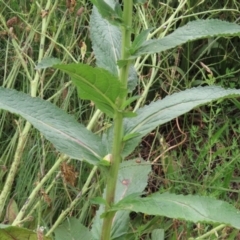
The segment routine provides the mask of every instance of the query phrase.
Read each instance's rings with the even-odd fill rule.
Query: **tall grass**
[[[75,5],[66,5],[69,1],[57,0],[53,2],[49,0],[32,2],[28,1],[0,1],[0,82],[3,87],[15,89],[52,102],[99,134],[108,127],[109,120],[97,112],[92,103],[78,99],[77,94],[68,77],[62,73],[53,70],[35,71],[35,65],[45,57],[56,57],[66,62],[82,62],[95,65],[89,34],[89,16],[91,12],[91,4],[86,0],[77,1]],[[90,225],[96,209],[89,204],[89,199],[102,191],[100,173],[95,170],[92,182],[85,186],[92,168],[83,162],[77,162],[60,155],[31,125],[18,116],[2,111],[0,117],[0,189],[6,193],[1,214],[1,221],[12,223],[15,220],[7,215],[13,199],[20,210],[31,195],[34,200],[21,217],[23,226],[33,229],[44,224],[50,232],[56,221],[60,223],[65,217],[75,216],[86,225]],[[148,191],[152,192],[163,189],[181,193],[195,193],[216,196],[234,203],[238,208],[239,196],[239,127],[238,112],[240,106],[238,100],[199,108],[182,117],[160,127],[142,140],[141,148],[136,149],[134,154],[155,162],[152,173],[149,179]],[[135,65],[139,75],[139,83],[134,93],[142,96],[135,105],[135,109],[151,101],[190,87],[215,84],[225,87],[239,87],[240,46],[238,37],[225,39],[221,38],[196,41],[162,53],[137,59]],[[216,1],[160,1],[149,0],[146,4],[136,6],[134,15],[133,38],[143,29],[153,28],[152,37],[163,37],[189,21],[197,19],[218,18],[238,23],[240,3],[232,0],[226,2]],[[174,221],[167,219],[133,214],[134,227],[140,238],[149,240],[147,226],[161,225],[167,232],[167,239],[186,239],[191,236],[207,233],[212,226],[190,224],[183,221]],[[237,232],[226,228],[218,232],[220,237],[230,239],[237,237]],[[81,47],[84,41],[88,49],[84,58],[81,53]],[[83,187],[85,192],[75,203],[74,199]],[[66,209],[65,215],[59,218],[60,214]],[[15,210],[15,216],[19,213]]]

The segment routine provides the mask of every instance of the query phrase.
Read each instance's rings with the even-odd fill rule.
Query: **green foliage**
[[[83,160],[84,159],[90,163],[96,165],[106,154],[104,146],[101,146],[99,137],[90,132],[82,125],[78,123],[74,118],[52,104],[46,101],[44,101],[38,98],[33,98],[23,93],[10,89],[0,88],[1,99],[0,102],[0,108],[20,115],[33,124],[35,128],[42,132],[47,139],[53,143],[58,150],[70,156],[75,159]]]
[[[117,7],[116,9],[117,4],[115,5],[115,9],[111,9],[113,8],[107,4],[104,0],[91,0],[91,1],[98,10],[102,17],[106,19],[111,23],[114,25],[119,25],[123,23],[122,19],[121,12],[117,11],[119,8]]]
[[[151,215],[158,215],[165,216],[171,218],[185,219],[186,220],[196,222],[205,222],[222,223],[230,225],[240,230],[240,212],[236,210],[233,206],[225,202],[207,197],[199,196],[190,196],[178,195],[167,193],[156,193],[144,198],[142,198],[134,194],[127,197],[117,203],[116,205],[111,208],[112,211],[123,210],[123,209],[132,211],[145,213]],[[221,209],[221,214],[219,214],[219,209]]]
[[[224,89],[220,87],[216,86],[209,86],[203,87],[194,88],[179,92],[157,101],[141,108],[137,112],[137,117],[133,119],[129,119],[125,121],[125,129],[126,134],[136,133],[140,133],[139,138],[144,136],[158,126],[167,122],[203,104],[209,103],[212,101],[217,100],[223,98],[233,98],[240,94],[240,91],[236,89]]]
[[[134,41],[133,42],[130,50],[131,54],[134,54],[143,44],[147,39],[147,38],[149,34],[153,29],[147,29],[143,31],[134,39]]]
[[[38,64],[36,67],[36,70],[39,70],[48,68],[54,66],[52,65],[60,64],[61,61],[57,58],[51,58],[49,57],[44,59],[39,63]]]
[[[116,189],[115,201],[116,203],[122,199],[136,192],[141,193],[145,189],[147,181],[151,168],[150,164],[145,162],[140,159],[134,159],[136,160],[131,160],[121,163],[119,171],[117,184]],[[116,239],[120,237],[124,237],[128,233],[129,229],[129,220],[130,220],[129,216],[130,212],[128,211],[118,211],[116,214],[114,223],[112,228],[111,235],[112,239]],[[101,216],[104,212],[104,207],[105,206],[101,205],[99,210],[98,210],[97,214],[93,223],[92,230],[93,237],[97,240],[101,234],[101,230],[103,222]],[[105,196],[106,192],[102,195]]]
[[[93,7],[92,13],[90,17],[90,23],[92,47],[96,58],[96,63],[98,67],[105,69],[114,75],[119,77],[119,73],[120,69],[118,67],[117,63],[121,58],[120,54],[121,52],[122,36],[120,27],[111,24],[105,19],[101,16],[95,7]],[[132,65],[128,75],[128,87],[129,91],[134,90],[137,84],[138,79],[136,71]],[[111,7],[114,6],[115,2],[114,0],[108,0],[109,4],[111,4]]]
[[[152,231],[152,240],[164,240],[164,230],[162,229],[156,229]]]
[[[26,229],[18,227],[11,226],[0,224],[0,238],[3,240],[38,240],[39,238],[36,232]],[[43,240],[49,240],[52,238],[43,236],[42,231],[44,230],[39,229],[39,237],[40,235]]]
[[[55,237],[57,240],[76,239],[92,239],[92,236],[90,232],[87,227],[83,226],[76,218],[70,218],[57,228],[55,232]]]
[[[100,110],[106,113],[110,116],[113,117],[115,111],[119,111],[115,103],[117,99],[126,96],[127,91],[118,79],[111,74],[107,71],[103,69],[97,68],[93,68],[89,66],[82,64],[69,64],[67,65],[54,65],[54,67],[61,70],[65,72],[71,76],[72,80],[77,87],[80,98],[85,99],[92,100]]]
[[[240,27],[238,24],[226,22],[227,21],[222,21],[215,19],[210,19],[206,20],[197,20],[189,23],[184,26],[179,28],[171,34],[161,39],[153,40],[149,40],[144,43],[140,48],[134,51],[133,56],[137,56],[165,51],[172,48],[187,42],[202,38],[206,38],[218,36],[223,36],[236,35],[236,36],[240,34]]]
[[[237,75],[239,71],[238,50],[238,38],[229,38],[240,34],[239,24],[233,23],[239,14],[236,2],[224,4],[224,13],[229,13],[228,22],[209,18],[224,18],[221,10],[205,10],[202,2],[196,5],[193,1],[171,1],[166,6],[156,1],[123,0],[121,6],[116,0],[90,0],[95,5],[90,17],[86,1],[81,1],[78,12],[72,1],[63,2],[46,0],[46,4],[23,2],[12,1],[10,5],[0,0],[1,21],[0,44],[4,43],[6,50],[1,52],[2,66],[0,70],[3,86],[0,90],[0,108],[4,110],[0,120],[1,136],[1,174],[0,215],[5,215],[11,226],[3,225],[4,235],[9,228],[12,232],[25,230],[14,227],[20,225],[33,229],[43,224],[49,227],[46,237],[54,232],[56,240],[69,238],[104,239],[157,239],[172,238],[172,228],[175,234],[184,232],[184,237],[209,236],[227,225],[239,229],[239,197],[228,194],[238,193],[238,189],[232,189],[239,180],[238,115],[232,120],[226,118],[240,107],[236,99],[240,93],[239,89],[224,89],[230,87],[239,88]],[[197,122],[182,115],[190,111],[193,115],[198,112]],[[196,233],[194,225],[184,221],[203,222]],[[215,198],[234,201],[236,208]],[[93,47],[97,67],[89,66],[95,59],[89,51]],[[19,20],[8,19],[8,12],[14,16],[18,14]],[[224,98],[233,99],[234,107],[228,105]],[[62,155],[58,154],[44,137],[51,142]],[[88,38],[88,26],[89,16],[91,44]],[[61,64],[60,60],[82,64]],[[27,230],[26,237],[31,240],[32,231]],[[37,14],[39,7],[50,10]],[[225,103],[229,111],[222,117]],[[21,116],[18,120],[6,110]],[[69,157],[81,161],[70,163]],[[178,225],[168,218],[179,219]],[[99,210],[89,204],[100,204]],[[72,82],[67,82],[66,72],[71,78]],[[232,230],[231,235],[233,240],[237,233]],[[207,19],[191,21],[197,17]],[[87,56],[81,55],[84,47]],[[9,210],[3,214],[6,204]],[[151,26],[160,26],[154,31]],[[79,101],[74,86],[78,89]],[[191,110],[203,105],[207,105],[196,110]],[[74,118],[65,113],[74,113]],[[31,128],[31,123],[40,133]],[[36,219],[29,223],[33,215]],[[145,214],[133,214],[132,211]],[[50,67],[60,70],[55,72]],[[190,88],[200,85],[205,87]],[[171,189],[172,194],[165,193]],[[48,58],[52,55],[59,58]],[[230,235],[221,238],[227,239]],[[65,218],[65,223],[60,225]]]

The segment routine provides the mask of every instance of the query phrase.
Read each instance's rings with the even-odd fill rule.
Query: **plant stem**
[[[123,119],[122,115],[121,113],[117,113],[115,114],[114,129],[114,137],[112,153],[112,161],[107,181],[106,192],[106,198],[107,206],[105,207],[105,211],[108,211],[110,205],[111,206],[114,202],[115,192],[118,174],[118,172],[121,160],[122,141],[123,123],[122,125]],[[112,222],[114,215],[114,213],[109,213],[104,219],[102,229],[102,234],[101,239],[104,240],[109,240],[110,238]]]
[[[130,54],[129,55],[129,50],[131,46],[131,42],[132,24],[132,17],[133,1],[131,0],[124,0],[124,5],[123,20],[124,24],[122,27],[122,41],[121,54],[121,58],[125,60],[129,58]],[[128,76],[129,72],[129,68],[131,64],[130,60],[125,66],[120,69],[120,81],[125,85],[123,86],[127,87]]]
[[[122,160],[121,154],[122,150],[123,126],[123,116],[122,111],[125,110],[121,107],[126,98],[126,97],[117,99],[116,103],[119,109],[114,116],[114,136],[112,152],[112,159],[108,177],[107,181],[106,192],[106,200],[107,204],[105,208],[105,212],[107,212],[112,204],[114,204],[116,186],[117,182],[119,168]],[[127,60],[129,56],[129,49],[131,45],[131,34],[133,1],[131,0],[124,0],[123,20],[122,33],[121,59]],[[101,240],[110,240],[112,224],[115,213],[111,212],[104,218],[102,227]],[[125,66],[120,69],[120,80],[127,89],[127,83],[130,64],[130,60]]]
[[[225,227],[227,226],[224,224],[222,224],[214,228],[208,232],[199,237],[195,238],[196,240],[199,239],[200,240],[201,239],[205,239],[210,236],[213,235],[218,231],[224,228]],[[190,240],[192,238],[188,239]]]

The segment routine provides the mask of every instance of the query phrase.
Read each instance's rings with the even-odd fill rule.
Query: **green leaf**
[[[111,24],[99,14],[98,10],[94,6],[92,12],[90,19],[90,35],[92,43],[92,47],[96,58],[96,63],[98,67],[103,68],[110,72],[117,77],[119,77],[119,69],[117,63],[118,60],[120,60],[121,47],[122,35],[120,28]],[[132,65],[130,68],[128,79],[128,90],[131,91],[136,87],[138,81],[138,77],[136,71]],[[115,7],[115,0],[105,0],[106,3],[114,9]]]
[[[130,160],[125,162],[121,163],[121,167],[119,172],[117,188],[116,187],[115,202],[117,202],[130,194],[142,192],[145,188],[147,184],[148,179],[148,175],[151,170],[151,164],[139,158],[139,159]],[[138,177],[141,176],[141,178]]]
[[[9,201],[6,211],[5,219],[4,220],[6,221],[10,224],[12,224],[14,221],[16,217],[19,212],[18,206],[15,200],[13,199],[15,198],[11,198]]]
[[[128,64],[129,60],[119,60],[118,59],[117,64],[119,68],[123,68],[124,67]]]
[[[137,212],[141,212],[150,215],[156,215],[165,216],[171,218],[183,219],[189,221],[196,222],[201,222],[220,223],[230,225],[235,228],[240,229],[240,212],[230,204],[226,202],[214,199],[209,197],[197,196],[188,195],[188,196],[179,195],[167,193],[159,194],[161,193],[155,193],[150,196],[144,198],[133,196],[129,196],[124,199],[116,204],[111,210],[113,211],[120,210],[125,210]]]
[[[140,159],[134,159],[136,160],[131,160],[121,163],[121,165],[118,178],[115,198],[115,202],[119,201],[130,194],[142,192],[145,188],[147,184],[148,175],[151,170],[151,166],[149,163],[145,162]],[[115,239],[126,234],[129,229],[129,211],[118,211],[115,216],[111,234],[111,239]],[[92,233],[94,237],[94,239],[99,240],[101,231],[102,221],[103,221],[100,216],[104,213],[104,207],[100,206],[93,223],[92,229]],[[105,197],[105,191],[104,194]]]
[[[127,141],[136,137],[139,137],[140,133],[132,133],[125,135],[123,138],[123,142]]]
[[[88,228],[81,224],[79,220],[75,218],[69,218],[71,219],[67,219],[62,225],[58,226],[56,230],[54,231],[55,235],[55,239],[57,240],[78,239],[84,239],[91,240],[92,238],[92,236]]]
[[[103,205],[105,206],[108,205],[107,201],[101,197],[96,197],[91,199],[90,200],[90,201],[92,204]]]
[[[123,113],[123,117],[126,118],[132,118],[137,116],[138,115],[134,112],[128,111],[124,111]]]
[[[27,229],[14,226],[4,225],[5,224],[0,224],[0,239],[3,240],[37,240],[39,239],[36,233],[36,231],[32,231]],[[46,237],[42,235],[42,240],[51,240],[51,238],[50,237]]]
[[[110,5],[109,5],[103,0],[90,0],[98,10],[98,11],[104,19],[106,19],[111,23],[114,25],[118,26],[122,24],[123,23],[121,15],[119,11],[119,10],[118,6],[116,12]],[[119,5],[115,5],[117,6]]]
[[[90,100],[92,100],[100,110],[113,117],[115,111],[117,111],[117,107],[115,104],[117,98],[125,96],[127,94],[127,90],[123,87],[120,81],[114,76],[104,69],[98,68],[94,68],[90,66],[78,63],[80,64],[56,65],[53,67],[61,70],[66,73],[71,77],[73,82],[77,87],[80,98]]]
[[[130,97],[126,100],[125,101],[122,106],[122,108],[125,108],[133,102],[140,98],[142,96],[132,96],[134,97]]]
[[[184,43],[198,39],[219,36],[225,36],[240,35],[240,24],[232,23],[215,19],[208,19],[206,20],[197,20],[189,23],[184,26],[179,28],[172,33],[162,39],[150,40],[146,42],[136,51],[134,55],[135,57],[146,54],[151,54],[161,52],[175,47]]]
[[[98,164],[99,160],[103,158],[106,154],[105,146],[101,144],[100,138],[89,131],[82,125],[77,122],[74,118],[52,104],[51,103],[38,98],[33,98],[26,94],[9,89],[0,88],[0,108],[11,112],[20,115],[32,124],[36,128],[52,143],[53,143],[57,150],[68,155],[73,159],[84,160],[92,164]]]
[[[52,65],[60,64],[61,62],[61,60],[57,58],[47,57],[43,59],[42,60],[40,63],[39,62],[35,68],[37,70],[45,69],[54,66]]]
[[[115,5],[114,9],[117,15],[121,20],[121,23],[123,23],[122,20],[123,13],[122,9],[121,4],[116,2]]]
[[[152,240],[164,240],[165,239],[164,236],[164,229],[157,229],[153,230],[151,234]]]
[[[134,40],[131,47],[130,52],[133,56],[134,54],[143,44],[146,40],[149,34],[153,29],[154,28],[150,28],[150,29],[143,30]]]
[[[221,98],[232,98],[240,96],[240,90],[236,89],[226,89],[216,86],[207,86],[205,87],[199,87],[190,89],[168,96],[161,100],[152,103],[141,108],[137,112],[137,117],[130,119],[125,119],[124,126],[125,124],[125,134],[136,133],[140,133],[138,140],[145,135],[150,132],[158,126],[167,122],[189,111],[198,106],[212,102]]]

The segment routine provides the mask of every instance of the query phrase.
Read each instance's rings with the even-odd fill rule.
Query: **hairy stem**
[[[114,118],[114,136],[112,152],[112,160],[107,181],[106,192],[106,200],[107,204],[104,211],[108,211],[110,206],[114,203],[116,186],[117,182],[118,173],[121,161],[122,161],[121,155],[122,149],[123,127],[123,116],[122,111],[125,110],[121,107],[126,97],[117,99],[116,103],[119,108],[119,111],[115,113]],[[132,0],[124,0],[123,20],[122,31],[122,40],[121,55],[121,59],[127,60],[129,56],[129,49],[131,45],[131,38],[132,14],[133,4]],[[110,213],[104,218],[102,227],[101,240],[110,240],[112,224],[115,213]],[[127,89],[127,83],[129,71],[130,61],[125,66],[120,69],[120,80]]]

